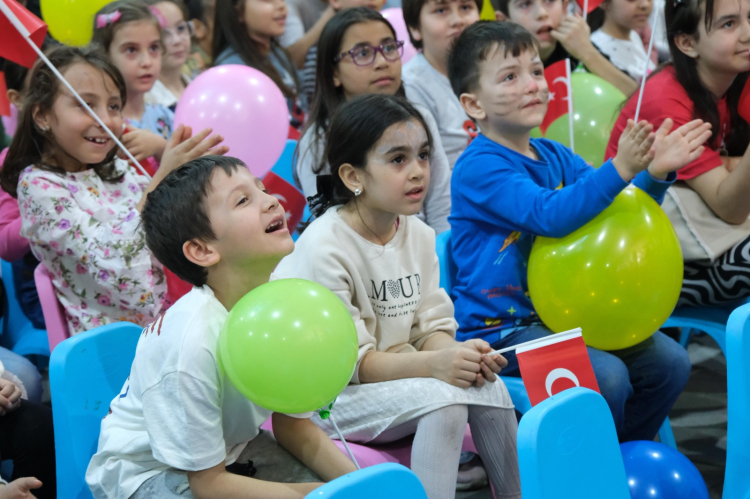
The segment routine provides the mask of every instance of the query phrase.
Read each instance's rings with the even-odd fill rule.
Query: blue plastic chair
[[[517,436],[522,495],[526,499],[631,499],[617,435],[609,407],[601,395],[587,388],[577,387],[559,393],[543,401],[529,411],[520,421]]]
[[[36,329],[24,314],[17,300],[12,265],[5,261],[0,261],[0,266],[2,273],[2,279],[5,290],[5,296],[3,305],[4,315],[2,327],[2,336],[0,343],[5,347],[22,356],[37,355],[45,357],[50,357],[49,343],[46,330]]]
[[[285,147],[280,157],[272,168],[271,171],[286,181],[293,185],[296,185],[294,180],[295,152],[297,147],[298,141],[291,139],[287,139]]]
[[[680,307],[675,309],[662,327],[677,327],[681,328],[680,343],[683,347],[687,348],[689,341],[696,332],[704,332],[714,339],[726,357],[726,332],[728,319],[735,307],[717,308],[706,308]]]
[[[728,411],[727,454],[723,495],[723,499],[746,499],[750,498],[750,431],[747,421],[750,410],[750,303],[739,307],[730,315],[726,331],[726,342]]]
[[[440,285],[450,296],[457,271],[457,268],[451,254],[451,231],[449,230],[436,236],[436,251],[439,259]],[[523,382],[520,378],[501,376],[508,390],[512,400],[517,409],[522,415],[532,408]],[[671,425],[668,418],[666,418],[659,430],[659,436],[661,443],[676,449],[677,448]]]
[[[54,425],[58,498],[87,499],[93,497],[85,481],[85,474],[90,460],[97,448],[102,418],[107,415],[110,403],[121,390],[129,374],[142,328],[134,323],[121,322],[103,326],[67,339],[59,344],[51,355],[49,373]]]
[[[393,499],[428,499],[425,491],[419,480],[413,472],[402,465],[394,463],[386,463],[368,467],[358,471],[345,475],[322,486],[307,495],[305,499],[380,499],[384,498]]]

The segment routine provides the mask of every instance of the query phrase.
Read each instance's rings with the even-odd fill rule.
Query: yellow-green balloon
[[[618,195],[613,203],[590,222],[567,236],[557,239],[538,237],[533,245],[528,266],[528,283],[531,300],[542,321],[556,333],[581,326],[585,344],[604,350],[618,350],[640,343],[660,328],[672,312],[679,297],[683,275],[683,261],[679,242],[670,221],[659,206],[649,195],[637,188],[628,188]]]
[[[83,46],[89,43],[93,34],[94,16],[99,9],[108,4],[112,0],[41,0],[40,6],[43,19],[48,26],[50,35],[61,43],[71,46]]]
[[[350,381],[358,357],[358,337],[352,317],[341,300],[328,289],[316,283],[300,279],[281,279],[261,285],[243,297],[232,309],[220,334],[219,347],[220,365],[236,388],[251,401],[272,411],[286,413],[298,413],[318,410],[333,401]]]
[[[571,85],[573,94],[574,118],[574,141],[575,153],[581,156],[590,164],[595,167],[599,167],[603,162],[607,145],[614,125],[625,97],[618,89],[598,76],[585,72],[574,72],[571,76]],[[569,117],[567,113],[550,124],[545,133],[545,137],[570,147]]]

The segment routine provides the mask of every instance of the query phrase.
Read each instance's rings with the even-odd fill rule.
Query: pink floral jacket
[[[146,246],[144,233],[138,226],[140,220],[136,206],[148,181],[123,161],[117,160],[119,169],[125,172],[123,179],[116,183],[105,182],[92,170],[61,175],[30,166],[23,171],[19,179],[18,202],[22,220],[21,234],[30,241],[32,252],[53,274],[53,283],[59,300],[65,309],[70,333],[76,334],[110,322],[128,321],[143,325],[150,323],[158,316],[166,300],[166,283],[162,268]]]

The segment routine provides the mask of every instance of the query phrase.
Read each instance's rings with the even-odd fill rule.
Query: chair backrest
[[[747,418],[750,413],[750,303],[739,307],[730,315],[726,330],[727,391],[728,403],[727,454],[723,497],[727,499],[744,498],[750,497],[750,440],[750,429],[747,424]]]
[[[425,491],[420,481],[412,471],[402,465],[394,463],[385,463],[368,467],[350,474],[345,475],[322,486],[307,495],[305,499],[349,499],[353,498],[362,499],[380,499],[384,498],[393,499],[427,499]]]
[[[46,325],[50,351],[51,351],[61,342],[70,336],[67,321],[64,314],[64,310],[57,298],[52,280],[52,275],[41,262],[36,268],[34,274],[35,282]]]
[[[291,139],[287,139],[285,147],[280,157],[272,168],[271,171],[294,186],[296,186],[294,179],[295,157],[295,153],[298,141]]]
[[[631,499],[616,431],[609,407],[601,395],[587,388],[572,388],[550,397],[527,412],[521,420],[518,430],[518,452],[523,497],[537,499]]]
[[[440,285],[450,296],[457,271],[456,266],[452,256],[451,245],[451,230],[447,230],[437,235],[436,240],[436,251],[439,259],[440,281]]]
[[[29,327],[30,322],[23,312],[17,299],[13,274],[13,268],[11,263],[1,260],[0,263],[0,270],[2,273],[2,279],[5,290],[4,302],[2,305],[4,310],[2,327],[3,343],[7,347],[12,349],[13,344],[19,339],[18,336]]]
[[[85,480],[85,473],[91,458],[96,451],[102,418],[108,413],[109,405],[122,388],[129,374],[142,328],[134,323],[121,322],[103,326],[72,337],[60,343],[51,354],[49,372],[54,427],[58,497],[80,499],[92,497]]]

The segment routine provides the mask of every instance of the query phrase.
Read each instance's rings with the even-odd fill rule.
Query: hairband
[[[103,28],[118,21],[121,17],[121,14],[119,10],[116,10],[108,14],[101,14],[97,15],[96,20],[96,28],[99,29]]]
[[[162,29],[166,27],[168,23],[167,22],[160,10],[154,6],[148,6],[149,9],[155,17],[156,17],[159,24]]]

